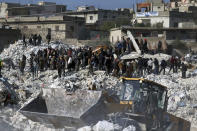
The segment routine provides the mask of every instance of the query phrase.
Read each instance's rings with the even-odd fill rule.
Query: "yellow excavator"
[[[119,93],[118,92],[119,99],[119,103],[115,102],[113,102],[113,99],[108,99],[110,112],[122,112],[123,110],[127,111],[125,112],[129,117],[129,119],[132,119],[137,121],[141,126],[141,130],[152,131],[190,131],[190,126],[191,126],[190,122],[183,119],[175,116],[167,112],[168,98],[167,94],[168,92],[167,87],[164,86],[152,81],[141,78],[132,78],[122,77],[120,78],[121,82],[121,89]]]

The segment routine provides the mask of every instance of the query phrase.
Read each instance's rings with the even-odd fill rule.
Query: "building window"
[[[158,7],[159,10],[161,7]]]
[[[90,16],[90,20],[93,20],[93,16]]]
[[[37,26],[37,29],[41,29],[41,26]]]
[[[117,16],[112,16],[113,19],[117,18],[115,17]]]
[[[58,31],[59,31],[59,26],[55,26],[55,30]]]

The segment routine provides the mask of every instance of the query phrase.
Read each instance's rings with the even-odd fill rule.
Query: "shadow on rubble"
[[[18,100],[18,98],[15,91],[14,90],[14,89],[18,89],[18,87],[14,85],[9,83],[7,78],[2,78],[4,77],[0,78],[0,81],[3,83],[4,87],[2,87],[4,91],[5,94],[8,94],[6,95],[7,99],[6,97],[6,102],[4,103],[9,104],[7,103],[13,104],[17,104]]]

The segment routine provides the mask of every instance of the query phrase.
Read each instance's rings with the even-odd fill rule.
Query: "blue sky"
[[[21,3],[25,4],[30,3],[37,3],[39,1],[46,1],[55,2],[59,4],[63,4],[67,5],[68,9],[74,9],[78,6],[83,5],[93,5],[98,8],[110,9],[123,8],[132,8],[133,6],[133,4],[135,1],[142,2],[145,0],[0,0],[0,1],[9,2]],[[166,0],[164,1],[168,1],[170,0]]]

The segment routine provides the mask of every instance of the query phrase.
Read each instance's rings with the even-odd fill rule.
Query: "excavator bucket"
[[[165,115],[166,113],[166,117],[167,115],[171,124],[169,126],[169,130],[172,131],[190,131],[191,125],[192,124],[188,121],[181,118],[175,116],[166,112]]]
[[[93,91],[79,90],[73,93],[69,93],[64,89],[43,89],[43,93],[41,94],[35,99],[25,106],[18,111],[33,121],[47,124],[51,124],[57,128],[60,128],[65,126],[70,127],[78,127],[85,126],[103,119],[106,113],[105,110],[102,98],[102,92],[100,91]]]

